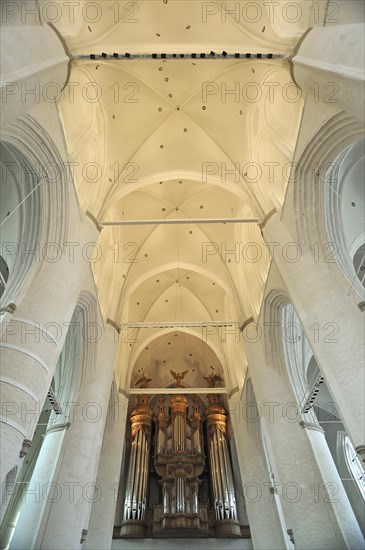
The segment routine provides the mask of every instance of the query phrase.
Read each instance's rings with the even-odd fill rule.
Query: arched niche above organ
[[[175,387],[175,381],[170,371],[179,372],[188,371],[182,382],[183,387],[199,388],[209,386],[203,378],[211,376],[212,372],[224,380],[222,364],[216,354],[204,339],[202,334],[200,338],[179,330],[175,330],[161,335],[145,346],[139,355],[134,365],[131,375],[131,388],[135,385],[142,374],[151,379],[150,388]],[[224,386],[224,382],[218,382],[217,386]]]

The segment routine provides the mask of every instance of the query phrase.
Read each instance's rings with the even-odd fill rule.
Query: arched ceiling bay
[[[75,63],[61,106],[62,117],[66,128],[69,149],[82,207],[91,212],[99,221],[125,190],[154,175],[157,180],[164,179],[161,174],[191,172],[202,182],[214,182],[219,186],[237,188],[236,193],[246,200],[255,215],[262,217],[277,205],[285,187],[285,165],[291,160],[302,107],[301,99],[293,101],[291,95],[296,88],[291,79],[287,63],[280,60],[187,60],[141,60],[87,61]],[[278,166],[274,180],[270,168],[273,164]]]
[[[290,75],[290,57],[298,41],[309,26],[310,1],[296,1],[299,11],[296,15],[283,0],[275,4],[275,15],[268,3],[162,0],[132,2],[79,2],[73,22],[63,16],[54,24],[65,40],[72,57],[70,79],[58,104],[81,207],[95,218],[98,224],[142,220],[252,219],[262,221],[269,212],[282,206],[302,112],[303,102]],[[201,339],[202,330],[193,323],[232,322],[237,328],[248,318],[258,316],[269,264],[269,256],[257,223],[201,223],[192,221],[182,225],[146,224],[104,226],[99,241],[103,256],[93,266],[102,311],[105,317],[125,327],[136,327],[136,342],[125,341],[120,347],[118,362],[121,384],[128,388],[128,375],[138,350],[170,329],[158,325],[163,322],[175,323],[176,328]],[[245,361],[241,340],[229,346],[217,329],[209,343],[228,373],[227,387],[233,388],[242,378]],[[264,54],[261,59],[210,58],[148,59],[142,55],[157,53],[205,53],[216,52]],[[143,58],[119,59],[90,59],[90,54],[137,53]]]
[[[220,320],[225,313],[225,292],[215,281],[199,273],[185,269],[177,268],[162,272],[158,277],[152,276],[142,284],[131,294],[128,311],[128,316],[138,322],[159,322],[162,318],[167,322],[210,320]],[[161,308],[164,312],[161,317]]]
[[[108,303],[108,316],[125,323],[128,319],[135,321],[135,302],[140,306],[146,302],[150,303],[152,295],[157,297],[162,293],[159,274],[170,271],[172,267],[198,273],[207,279],[206,287],[215,286],[221,288],[228,300],[232,300],[235,320],[241,323],[259,309],[260,293],[253,292],[250,300],[243,289],[250,286],[250,280],[245,280],[245,273],[253,272],[253,279],[264,281],[268,266],[268,254],[259,229],[256,224],[200,224],[193,223],[181,225],[163,225],[159,224],[115,227],[103,230],[99,243],[104,250],[108,250],[109,263],[98,262],[93,266],[103,305]],[[211,185],[182,180],[158,182],[132,192],[118,201],[107,219],[116,220],[145,219],[148,204],[148,219],[167,219],[232,218],[243,217],[252,219],[252,212],[229,191]],[[190,312],[190,319],[195,321],[204,320],[207,316]],[[172,278],[185,288],[188,280],[177,275]],[[219,309],[220,319],[225,319],[227,315],[227,302],[223,308],[213,307]],[[151,294],[149,278],[154,280],[157,289]],[[161,320],[166,317],[166,308],[160,310]],[[177,320],[177,312],[171,312],[170,320]],[[204,293],[199,291],[199,296],[204,300]],[[190,320],[187,312],[184,321]],[[138,313],[144,309],[139,306]],[[115,296],[121,296],[118,302]]]
[[[247,0],[234,1],[210,0],[104,0],[100,3],[90,0],[81,0],[72,6],[60,1],[61,10],[49,8],[42,13],[44,19],[52,22],[66,39],[72,53],[90,53],[90,47],[102,47],[116,50],[120,48],[132,52],[163,52],[172,51],[178,47],[182,52],[192,53],[191,46],[203,47],[208,44],[216,48],[229,47],[237,50],[243,45],[254,48],[259,46],[261,51],[290,51],[300,37],[309,26],[312,12],[312,2],[308,0],[264,2],[254,2]]]

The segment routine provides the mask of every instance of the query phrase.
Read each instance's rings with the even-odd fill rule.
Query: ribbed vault
[[[227,3],[171,0],[132,2],[102,2],[100,18],[93,2],[80,2],[76,9],[85,15],[72,23],[63,16],[55,25],[65,39],[72,58],[70,80],[59,106],[81,207],[96,219],[97,223],[133,220],[244,218],[262,220],[275,209],[279,211],[283,203],[304,102],[290,76],[288,61],[298,41],[309,26],[310,8],[308,1],[295,2],[300,12],[295,14],[286,2],[271,3],[234,2],[232,12]],[[249,317],[258,317],[269,264],[269,256],[257,223],[222,223],[206,224],[193,222],[182,225],[144,224],[104,226],[100,237],[100,260],[93,265],[103,315],[124,326],[134,325],[138,342],[123,341],[118,360],[120,365],[133,364],[136,350],[160,335],[159,322],[184,323],[231,322],[238,327]],[[225,369],[235,365],[235,373],[227,377],[227,386],[233,388],[241,378],[245,363],[241,343],[234,341],[230,346],[219,331],[209,336]],[[166,53],[186,54],[184,59],[90,59],[90,55],[103,53],[139,54]],[[194,59],[190,53],[255,53],[250,59]],[[185,327],[184,331],[202,338],[202,328]],[[122,369],[120,381],[125,388],[130,383],[126,370]],[[153,328],[139,327],[139,323],[152,324]],[[257,53],[265,54],[258,60]]]

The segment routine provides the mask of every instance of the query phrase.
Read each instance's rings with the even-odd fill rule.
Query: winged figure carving
[[[223,382],[223,380],[220,376],[216,374],[212,374],[212,375],[206,377],[202,377],[208,382],[209,387],[210,387],[214,388],[217,382]]]
[[[175,379],[176,381],[176,387],[181,387],[181,382],[182,380],[188,372],[188,370],[184,371],[180,373],[177,373],[171,370],[170,371],[170,372]]]
[[[135,385],[138,386],[138,384],[140,388],[148,388],[149,386],[149,382],[153,381],[152,380],[143,375],[143,376],[139,378]]]

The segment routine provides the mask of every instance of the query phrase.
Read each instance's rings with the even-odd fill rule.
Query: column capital
[[[0,314],[7,313],[14,314],[17,308],[16,304],[12,303],[8,303],[6,306],[0,309]]]
[[[65,422],[67,423],[61,423],[51,427],[47,429],[44,435],[44,438],[48,435],[52,433],[60,431],[69,430],[71,426],[71,423],[69,422]]]
[[[25,457],[27,453],[32,444],[32,441],[28,439],[24,439],[23,442],[22,447],[20,451],[19,456],[20,458],[24,458],[24,455]]]
[[[323,434],[325,434],[325,432],[321,426],[319,424],[302,421],[300,421],[299,424],[301,427],[301,428],[309,430],[318,431]]]

